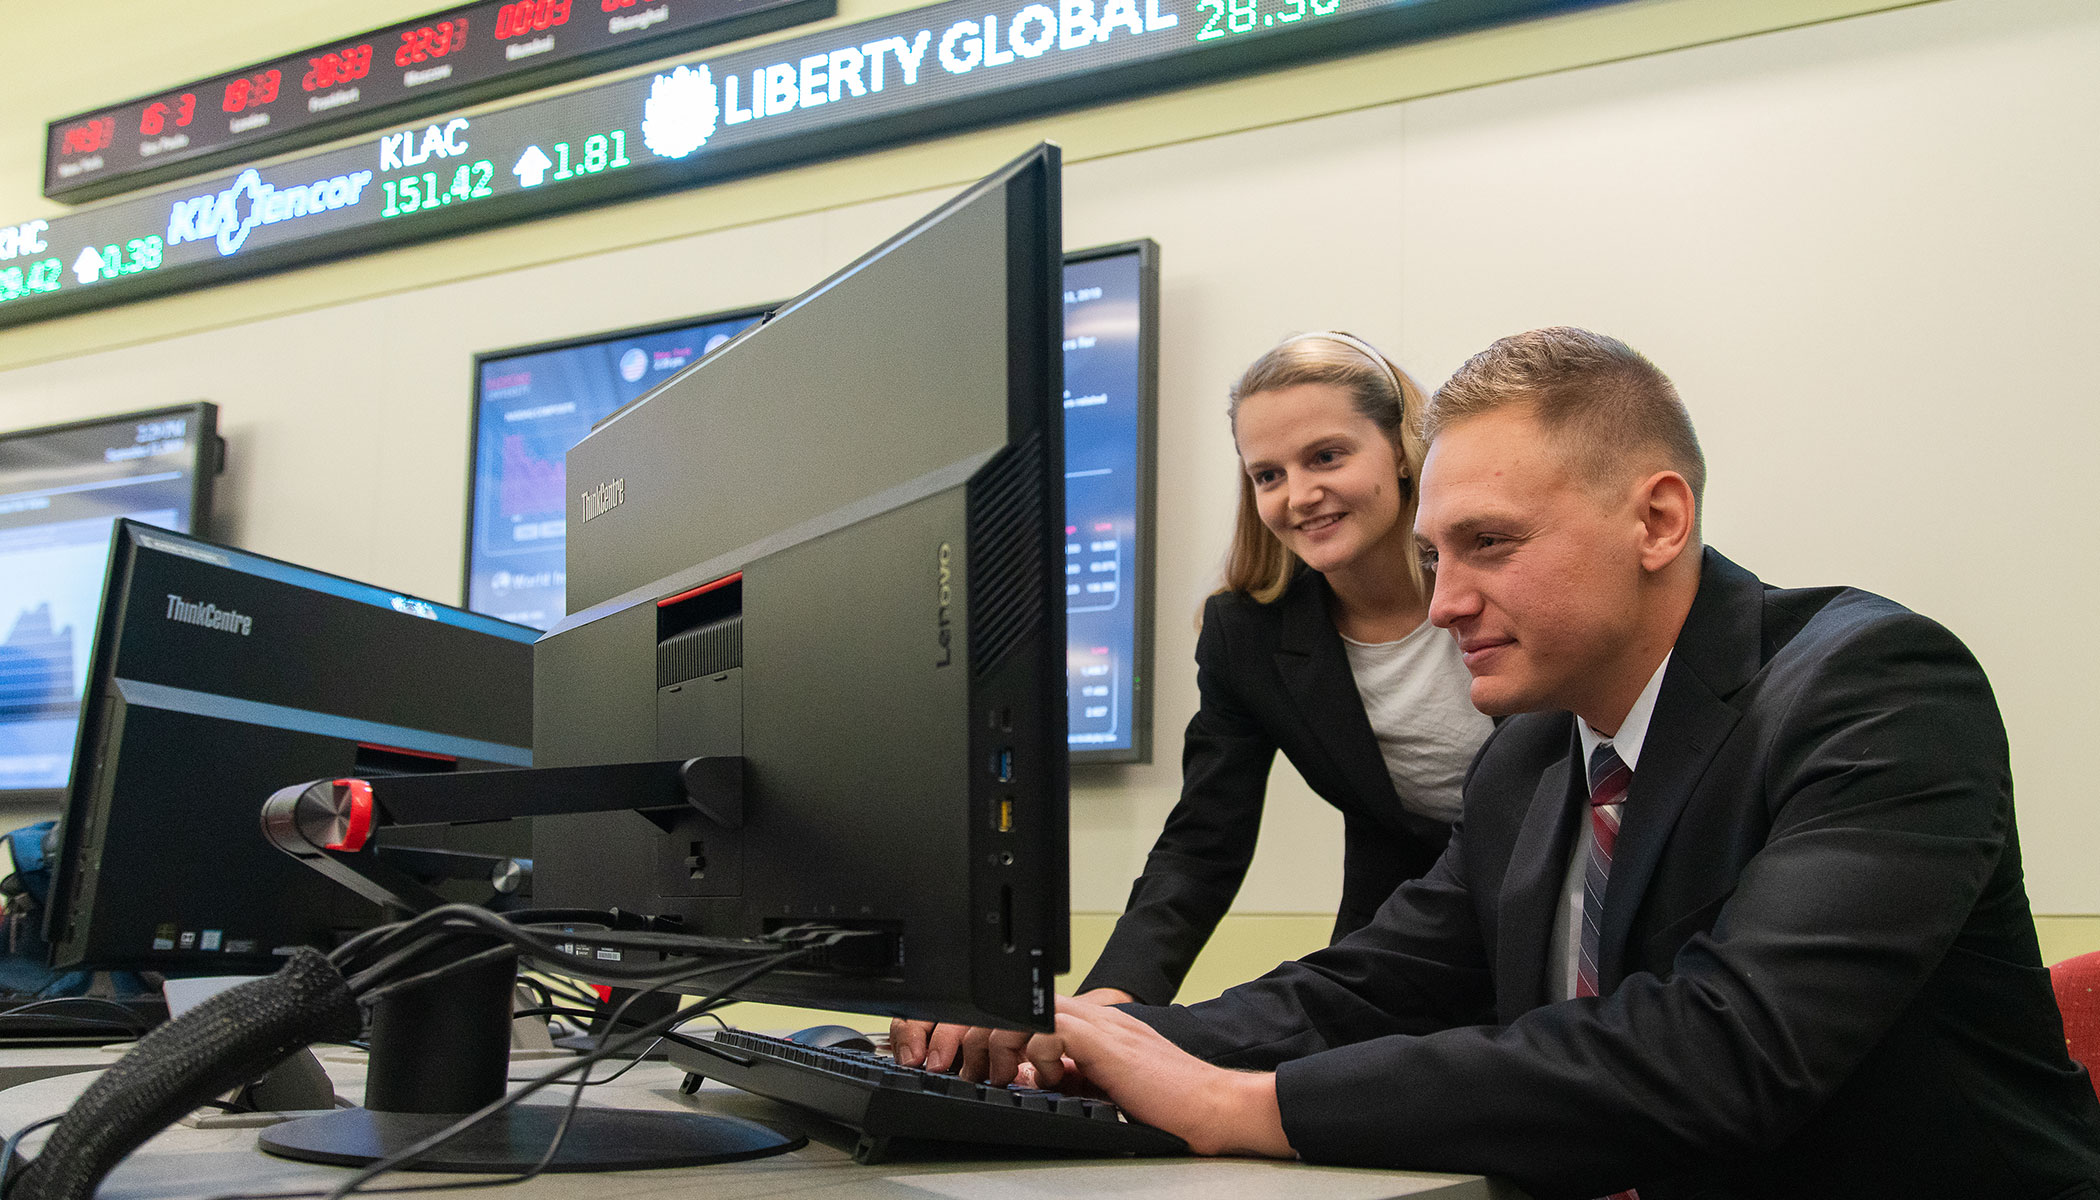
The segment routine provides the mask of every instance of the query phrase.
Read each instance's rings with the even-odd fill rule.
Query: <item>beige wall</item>
[[[1706,529],[1713,543],[1777,583],[1852,582],[1887,592],[1955,628],[1990,670],[2011,732],[2032,898],[2044,914],[2100,914],[2100,810],[2085,798],[2083,737],[2100,722],[2091,600],[2100,577],[2085,458],[2100,429],[2082,359],[2099,299],[2100,10],[2085,0],[1949,0],[1912,6],[1835,1],[1636,0],[1550,20],[1058,117],[0,333],[0,429],[196,397],[219,401],[232,452],[219,533],[263,552],[442,599],[458,598],[472,352],[776,298],[796,292],[1040,136],[1065,143],[1068,246],[1152,236],[1163,248],[1155,765],[1074,772],[1073,893],[1082,947],[1097,942],[1176,794],[1179,730],[1195,706],[1192,615],[1214,578],[1226,536],[1234,469],[1220,392],[1241,364],[1285,332],[1335,323],[1373,338],[1433,383],[1496,335],[1543,323],[1583,323],[1627,337],[1676,375],[1713,460]],[[112,74],[133,72],[126,95],[427,10],[428,3],[368,3],[348,23],[202,0],[191,11],[212,37],[116,59],[108,72],[0,83],[0,220],[53,212],[37,192],[42,121],[114,98]],[[1339,820],[1280,767],[1259,858],[1233,921],[1191,991],[1320,934],[1337,893]],[[2097,919],[2043,923],[2056,952],[2100,947]],[[34,11],[8,20],[31,40],[60,26]],[[847,3],[851,18],[896,6]]]

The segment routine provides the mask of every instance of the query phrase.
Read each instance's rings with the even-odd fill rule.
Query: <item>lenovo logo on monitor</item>
[[[951,607],[952,603],[952,544],[945,541],[939,544],[937,557],[938,567],[937,635],[940,653],[934,664],[936,668],[950,666],[952,659]]]

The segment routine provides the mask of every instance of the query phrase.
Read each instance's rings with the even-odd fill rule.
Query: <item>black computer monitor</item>
[[[568,456],[568,616],[535,646],[535,765],[557,767],[700,758],[734,764],[735,803],[655,821],[633,812],[538,818],[534,837],[538,904],[639,914],[688,931],[753,938],[811,922],[873,933],[854,962],[774,973],[745,991],[748,998],[867,1013],[1048,1029],[1053,980],[1068,961],[1064,538],[1064,411],[1058,151],[1046,144],[992,175],[595,428]],[[585,975],[610,950],[577,933],[570,965]]]
[[[54,807],[62,801],[68,775],[113,518],[122,517],[182,532],[204,529],[210,509],[213,480],[223,461],[214,404],[200,402],[0,434],[0,628],[0,799]]]
[[[274,970],[293,945],[329,946],[340,931],[373,925],[379,911],[266,843],[258,826],[260,800],[287,783],[320,776],[426,774],[531,764],[531,646],[536,630],[123,519],[115,526],[94,632],[77,748],[61,824],[46,928],[55,966],[140,969],[176,974],[235,974]],[[418,831],[414,846],[442,850],[496,850],[525,831],[461,831]]]
[[[1067,499],[1059,518],[1064,531],[1068,636],[1069,742],[1074,763],[1151,761],[1151,658],[1152,465],[1156,399],[1158,248],[1150,239],[1071,252],[1064,257],[1063,292]],[[643,395],[764,316],[761,307],[493,352],[476,356],[473,455],[469,478],[465,603],[471,609],[545,629],[565,615],[565,455],[598,421]]]

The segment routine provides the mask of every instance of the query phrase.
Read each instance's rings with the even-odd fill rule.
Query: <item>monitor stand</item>
[[[333,1165],[364,1166],[398,1153],[505,1095],[516,961],[502,959],[384,997],[374,1007],[366,1105],[282,1123],[261,1132],[261,1149],[281,1157]],[[626,1170],[700,1165],[763,1157],[798,1149],[807,1141],[746,1120],[718,1115],[578,1106],[547,1171]],[[562,1124],[565,1105],[526,1102],[503,1111],[406,1165],[404,1169],[473,1173],[525,1172],[537,1165]],[[463,937],[444,942],[401,971],[405,975],[442,966],[496,945],[492,940]]]

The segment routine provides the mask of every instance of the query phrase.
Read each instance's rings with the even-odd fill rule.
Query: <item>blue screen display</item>
[[[1140,638],[1141,572],[1150,514],[1142,510],[1141,451],[1149,387],[1141,351],[1144,276],[1142,253],[1134,249],[1067,263],[1064,280],[1066,488],[1064,531],[1068,633],[1069,741],[1074,752],[1127,752],[1137,745],[1138,689],[1148,669]],[[546,630],[565,615],[565,454],[593,425],[758,320],[750,314],[480,359],[465,606],[478,612]]]
[[[565,615],[565,454],[596,424],[758,320],[754,314],[480,360],[468,556],[467,609],[545,630]]]
[[[65,788],[69,778],[79,710],[102,596],[113,519],[121,516],[185,533],[193,527],[200,449],[215,436],[203,405],[0,437],[0,792]]]
[[[1137,572],[1141,537],[1148,536],[1149,513],[1140,512],[1142,386],[1140,264],[1136,253],[1070,263],[1065,267],[1064,332],[1066,474],[1065,577],[1067,606],[1068,740],[1073,750],[1126,750],[1132,747],[1136,683],[1147,668],[1140,660]]]

